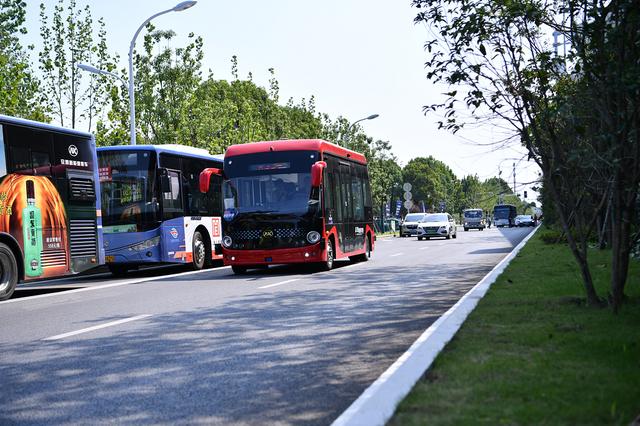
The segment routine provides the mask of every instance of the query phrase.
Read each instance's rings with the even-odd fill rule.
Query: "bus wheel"
[[[121,277],[126,275],[129,269],[127,265],[121,264],[108,264],[108,268],[112,275],[116,277]]]
[[[14,292],[18,281],[18,268],[15,256],[9,247],[5,243],[0,243],[0,300],[5,300],[10,298]]]
[[[369,260],[371,256],[371,245],[369,236],[367,236],[366,239],[366,248],[365,253],[359,255],[353,256],[350,257],[350,260],[356,262],[365,262]]]
[[[240,275],[242,275],[246,273],[247,272],[247,268],[243,266],[233,265],[232,266],[232,270],[235,274]]]
[[[321,269],[325,271],[330,271],[333,267],[335,254],[333,241],[329,239],[327,242],[327,260],[321,263]]]
[[[195,231],[193,236],[192,251],[193,254],[192,259],[192,266],[194,270],[201,270],[205,266],[206,260],[206,254],[207,252],[203,237],[200,231]]]

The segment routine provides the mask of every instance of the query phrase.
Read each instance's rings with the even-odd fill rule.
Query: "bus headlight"
[[[222,244],[225,248],[229,248],[232,246],[233,242],[231,237],[229,236],[225,236],[222,240]]]
[[[157,246],[159,243],[160,238],[161,237],[157,236],[155,237],[141,242],[128,248],[129,251],[142,251],[150,249],[153,247]]]
[[[320,240],[321,236],[318,232],[314,231],[310,231],[307,235],[306,237],[308,242],[312,244],[314,244],[318,242]]]

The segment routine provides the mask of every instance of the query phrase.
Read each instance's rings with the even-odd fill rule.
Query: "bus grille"
[[[69,180],[70,184],[70,190],[72,198],[79,200],[95,200],[95,190],[94,181],[91,179],[86,179],[72,178]]]
[[[264,236],[263,232],[266,230],[254,229],[256,230],[245,230],[233,231],[230,236],[235,240],[258,240]],[[271,229],[272,235],[278,238],[292,238],[301,237],[305,235],[304,230],[299,228],[286,228],[284,229]]]
[[[64,250],[44,250],[41,255],[42,267],[65,266],[66,264],[66,254]]]
[[[70,220],[70,250],[72,258],[76,257],[97,256],[97,247],[96,224],[95,220]]]

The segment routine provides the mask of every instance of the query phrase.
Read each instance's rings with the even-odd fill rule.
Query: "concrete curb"
[[[344,411],[332,424],[333,426],[374,425],[384,425],[394,413],[397,406],[410,391],[418,380],[430,366],[440,352],[456,333],[468,316],[498,277],[527,242],[538,230],[539,225],[528,235],[502,260],[454,305],[446,312],[421,335],[403,355],[399,358]]]

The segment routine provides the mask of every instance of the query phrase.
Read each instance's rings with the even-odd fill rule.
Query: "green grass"
[[[566,245],[545,245],[535,235],[494,284],[454,338],[437,358],[430,369],[400,405],[390,425],[485,424],[562,424],[573,425],[630,424],[640,413],[640,262],[633,260],[626,289],[629,300],[617,316],[609,309],[585,307],[580,277],[575,263]],[[607,295],[611,252],[594,250],[590,253],[592,269],[600,296]]]

